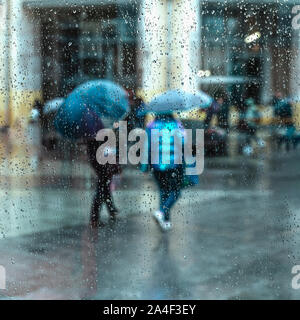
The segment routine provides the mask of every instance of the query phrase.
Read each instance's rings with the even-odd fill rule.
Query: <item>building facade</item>
[[[145,100],[149,100],[156,94],[172,88],[182,88],[188,91],[196,91],[201,88],[211,94],[221,88],[229,93],[234,104],[238,105],[243,96],[253,96],[259,103],[268,104],[274,92],[280,89],[285,95],[300,96],[299,74],[300,56],[300,31],[292,28],[293,8],[298,1],[285,1],[284,6],[276,1],[229,1],[225,2],[197,0],[68,0],[0,0],[0,20],[5,22],[0,24],[0,46],[5,49],[0,51],[0,125],[26,124],[31,109],[36,99],[46,100],[60,96],[64,96],[77,85],[89,79],[98,78],[112,79],[127,88],[137,88]]]

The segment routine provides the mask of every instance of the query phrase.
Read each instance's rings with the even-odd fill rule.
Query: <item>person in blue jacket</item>
[[[170,211],[178,199],[180,195],[183,184],[184,172],[183,160],[179,161],[178,157],[182,157],[182,153],[176,150],[176,145],[174,141],[174,136],[170,136],[169,140],[160,138],[159,143],[159,162],[156,164],[150,164],[151,169],[160,191],[160,207],[153,215],[154,219],[158,222],[163,231],[169,231],[172,227],[170,220]],[[154,120],[146,126],[146,131],[148,135],[148,163],[150,163],[151,155],[151,140],[154,136],[151,137],[151,132],[153,129],[157,129],[159,134],[163,134],[162,130],[166,129],[171,132],[173,130],[177,129],[177,134],[181,133],[183,140],[183,127],[182,123],[174,118],[173,114],[170,113],[166,114],[160,114],[156,116]],[[162,154],[166,147],[163,143],[168,143],[170,147],[170,163],[167,164],[162,161]],[[145,172],[150,165],[142,164],[140,169]]]

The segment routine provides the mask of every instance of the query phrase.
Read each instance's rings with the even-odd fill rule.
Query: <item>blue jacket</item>
[[[181,122],[175,120],[166,122],[161,120],[155,120],[148,124],[146,128],[146,132],[148,136],[148,164],[155,170],[163,171],[173,169],[181,165],[180,162],[180,156],[181,158],[181,163],[183,163],[183,149],[184,135],[183,126]],[[157,138],[152,130],[157,128],[159,135],[166,136],[162,130],[166,129],[170,132],[177,129],[175,132],[175,136],[176,134],[179,140],[180,136],[182,140],[182,146],[181,148],[182,152],[177,152],[176,148],[173,134],[169,138],[164,140],[161,136],[158,141],[159,141],[159,164],[151,164],[151,138],[159,139]],[[162,156],[163,152],[167,150],[168,144],[170,147],[170,164],[164,163],[163,164],[163,160]],[[146,171],[149,166],[145,164],[141,166],[141,171]]]

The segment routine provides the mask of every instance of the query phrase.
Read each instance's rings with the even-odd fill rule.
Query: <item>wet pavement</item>
[[[174,228],[170,233],[162,234],[150,216],[157,206],[158,198],[156,187],[151,177],[131,168],[124,169],[121,185],[113,194],[120,212],[118,220],[115,224],[109,224],[106,210],[102,211],[102,219],[106,224],[98,230],[88,228],[89,211],[94,185],[93,173],[84,162],[56,161],[33,162],[29,157],[9,159],[3,156],[0,185],[1,200],[0,217],[0,264],[6,268],[6,290],[0,290],[0,298],[29,299],[300,299],[300,292],[291,288],[292,275],[291,270],[294,265],[300,264],[299,234],[300,216],[300,203],[299,192],[300,182],[299,150],[287,154],[262,154],[255,158],[237,157],[213,159],[206,159],[205,170],[201,177],[199,186],[184,190],[181,198],[173,209],[172,216]]]

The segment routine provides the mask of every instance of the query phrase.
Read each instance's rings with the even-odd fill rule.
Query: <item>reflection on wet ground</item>
[[[41,163],[23,162],[27,157],[10,160],[2,155],[0,191],[1,195],[0,222],[0,265],[6,266],[7,278],[7,290],[0,290],[0,298],[57,299],[205,299],[254,299],[300,298],[300,292],[291,288],[292,266],[300,263],[299,240],[300,199],[298,195],[300,169],[298,164],[300,153],[293,152],[288,155],[283,154],[247,159],[242,157],[211,159],[206,159],[206,169],[201,177],[199,186],[185,190],[180,200],[175,206],[172,214],[174,229],[169,234],[162,234],[150,217],[157,204],[157,193],[152,178],[144,175],[133,168],[125,168],[120,188],[113,192],[121,214],[115,224],[108,224],[106,211],[102,216],[107,225],[97,230],[92,230],[88,227],[89,209],[94,186],[93,175],[88,166],[82,162],[54,161],[45,160]]]

